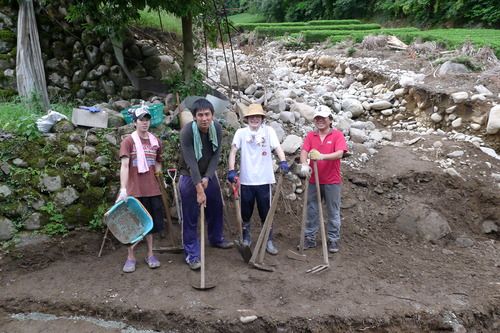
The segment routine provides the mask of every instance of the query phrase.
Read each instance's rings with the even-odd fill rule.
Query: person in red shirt
[[[333,253],[339,250],[338,242],[340,238],[340,229],[341,225],[340,216],[340,193],[341,185],[340,160],[347,151],[346,141],[342,132],[332,128],[333,115],[328,107],[321,106],[315,110],[314,123],[317,129],[309,133],[304,141],[300,155],[301,168],[298,175],[307,176],[312,172],[313,159],[317,161],[318,174],[320,186],[321,197],[325,204],[327,209],[328,220],[326,227],[328,243],[328,250]],[[319,228],[318,213],[319,206],[317,199],[317,193],[316,186],[309,186],[308,196],[306,228],[305,233],[304,249],[311,248],[317,246],[316,239],[316,234]],[[310,179],[310,183],[315,184],[315,177],[313,173]],[[308,165],[307,161],[308,155],[311,161]]]

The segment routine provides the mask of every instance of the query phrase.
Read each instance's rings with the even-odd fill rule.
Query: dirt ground
[[[287,250],[295,250],[299,240],[303,196],[294,201],[280,199],[274,222],[275,245],[281,251],[275,256],[266,254],[264,262],[274,267],[274,272],[261,271],[244,263],[236,248],[225,250],[206,247],[206,279],[217,286],[212,290],[200,291],[193,288],[192,284],[199,284],[200,272],[192,272],[184,262],[182,254],[157,253],[162,266],[153,271],[140,259],[135,273],[127,274],[121,271],[126,255],[126,246],[113,239],[107,242],[101,257],[97,257],[104,233],[75,231],[35,249],[16,250],[0,256],[0,332],[334,332],[498,332],[500,328],[500,246],[498,232],[486,234],[483,225],[487,220],[500,225],[500,206],[499,183],[491,174],[500,174],[500,161],[484,153],[470,143],[453,141],[429,134],[414,144],[407,144],[416,136],[394,132],[392,144],[377,147],[378,153],[364,163],[350,163],[351,156],[343,162],[341,251],[329,255],[330,268],[317,275],[305,271],[323,262],[321,246],[306,251],[307,261],[290,260],[286,255]],[[396,216],[420,204],[425,204],[446,219],[452,232],[438,241],[430,242],[404,234],[396,227]],[[230,195],[229,185],[223,182],[227,190],[225,238],[237,239],[235,211]],[[448,153],[463,149],[464,155],[454,166],[460,177],[447,175],[440,166]],[[260,230],[258,220],[252,221],[254,244]],[[291,180],[284,179],[283,197],[291,192]],[[145,255],[145,244],[141,243],[137,249],[138,259]],[[168,238],[156,238],[157,245],[168,246]],[[440,150],[432,149],[434,141],[443,142]],[[241,322],[254,315],[258,318],[248,323]],[[179,227],[175,225],[178,238]]]
[[[68,317],[84,316],[122,322],[137,329],[170,332],[341,332],[416,332],[459,331],[459,326],[470,332],[496,332],[500,327],[500,259],[498,234],[485,235],[481,224],[488,219],[497,222],[500,215],[498,185],[491,177],[492,172],[500,173],[500,161],[481,152],[471,144],[443,141],[442,155],[461,148],[472,162],[456,168],[464,179],[447,176],[432,159],[439,154],[424,151],[436,138],[426,137],[419,146],[382,147],[374,158],[356,169],[343,165],[342,210],[342,236],[339,253],[329,255],[330,269],[316,275],[307,274],[306,270],[322,263],[321,247],[306,250],[307,262],[288,259],[285,252],[296,247],[300,235],[301,197],[295,201],[281,200],[275,218],[275,243],[280,251],[277,256],[266,255],[264,262],[275,267],[275,273],[258,270],[244,263],[237,249],[224,250],[207,247],[207,281],[217,285],[213,290],[197,291],[190,284],[199,283],[200,273],[191,271],[183,261],[182,254],[158,254],[162,267],[152,271],[140,260],[135,273],[127,274],[121,271],[127,248],[115,240],[107,242],[101,258],[97,257],[103,234],[94,232],[74,232],[33,251],[19,250],[20,259],[4,255],[1,260],[1,332],[121,332],[118,329]],[[433,243],[405,236],[395,228],[394,218],[400,211],[424,202],[445,217],[453,232],[443,239]],[[57,315],[66,319],[46,321],[12,318],[10,314],[31,312]],[[233,204],[228,200],[226,204],[228,223],[225,232],[228,239],[237,238]],[[245,325],[239,318],[253,315],[259,318]],[[283,195],[290,191],[291,181],[284,179]],[[405,142],[407,134],[396,134],[394,142]],[[138,246],[139,257],[145,254],[144,243]],[[158,239],[158,244],[167,246],[167,239]],[[254,220],[254,231],[259,224]]]

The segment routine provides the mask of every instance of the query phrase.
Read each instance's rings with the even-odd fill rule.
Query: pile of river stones
[[[500,135],[500,105],[493,105],[500,96],[496,96],[482,85],[476,86],[474,94],[464,91],[452,93],[442,106],[430,106],[430,98],[422,95],[418,89],[426,75],[400,69],[391,69],[384,60],[373,58],[353,58],[337,55],[326,55],[319,49],[304,51],[287,51],[280,47],[278,42],[272,42],[247,55],[239,50],[231,52],[215,49],[208,52],[209,77],[216,78],[222,92],[231,94],[237,101],[221,118],[236,129],[240,126],[237,114],[243,115],[250,102],[264,104],[269,116],[268,124],[275,129],[286,153],[293,154],[299,149],[306,134],[314,128],[312,122],[315,108],[330,108],[334,118],[334,127],[343,132],[354,155],[348,162],[355,166],[377,153],[377,145],[392,141],[392,131],[407,131],[415,133],[417,137],[430,134],[442,135],[445,140],[467,141],[498,158],[493,149],[487,147],[483,137]],[[492,104],[489,114],[476,115],[464,120],[459,115],[467,103],[477,101]],[[387,80],[377,84],[367,79],[366,73],[374,71],[382,73]]]

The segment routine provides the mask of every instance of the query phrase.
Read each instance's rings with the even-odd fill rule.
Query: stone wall
[[[49,96],[52,100],[58,97],[74,99],[85,104],[91,104],[121,100],[147,99],[150,93],[142,93],[135,89],[121,66],[117,62],[110,40],[84,31],[81,26],[68,23],[65,19],[67,12],[67,1],[59,1],[40,7],[38,2],[34,2],[38,27]],[[131,35],[123,42],[123,52],[126,64],[131,73],[140,78],[165,79],[171,70],[180,70],[179,66],[171,56],[161,54],[156,46],[139,40]],[[16,58],[17,3],[0,2],[0,92],[4,95],[16,95]]]

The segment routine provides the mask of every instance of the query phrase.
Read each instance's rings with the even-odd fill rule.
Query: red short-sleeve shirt
[[[342,132],[332,129],[330,133],[326,136],[322,142],[318,131],[312,131],[307,135],[302,147],[302,150],[309,151],[313,149],[317,150],[322,154],[329,154],[341,150],[345,153],[348,151],[346,141]],[[340,159],[338,160],[331,161],[323,160],[318,160],[317,162],[319,181],[320,184],[341,184],[340,163]],[[310,180],[311,183],[315,183],[314,170]],[[313,162],[311,159],[310,164],[311,168],[313,168]]]
[[[151,147],[149,139],[140,138],[144,150],[147,163],[149,167],[149,171],[145,173],[139,173],[137,165],[137,151],[132,136],[128,136],[121,144],[120,151],[120,158],[125,157],[129,157],[129,175],[127,185],[126,183],[127,195],[134,197],[148,197],[161,195],[158,183],[155,176],[155,166],[156,162],[162,162],[162,152],[161,141],[158,140],[159,147],[155,148]]]

